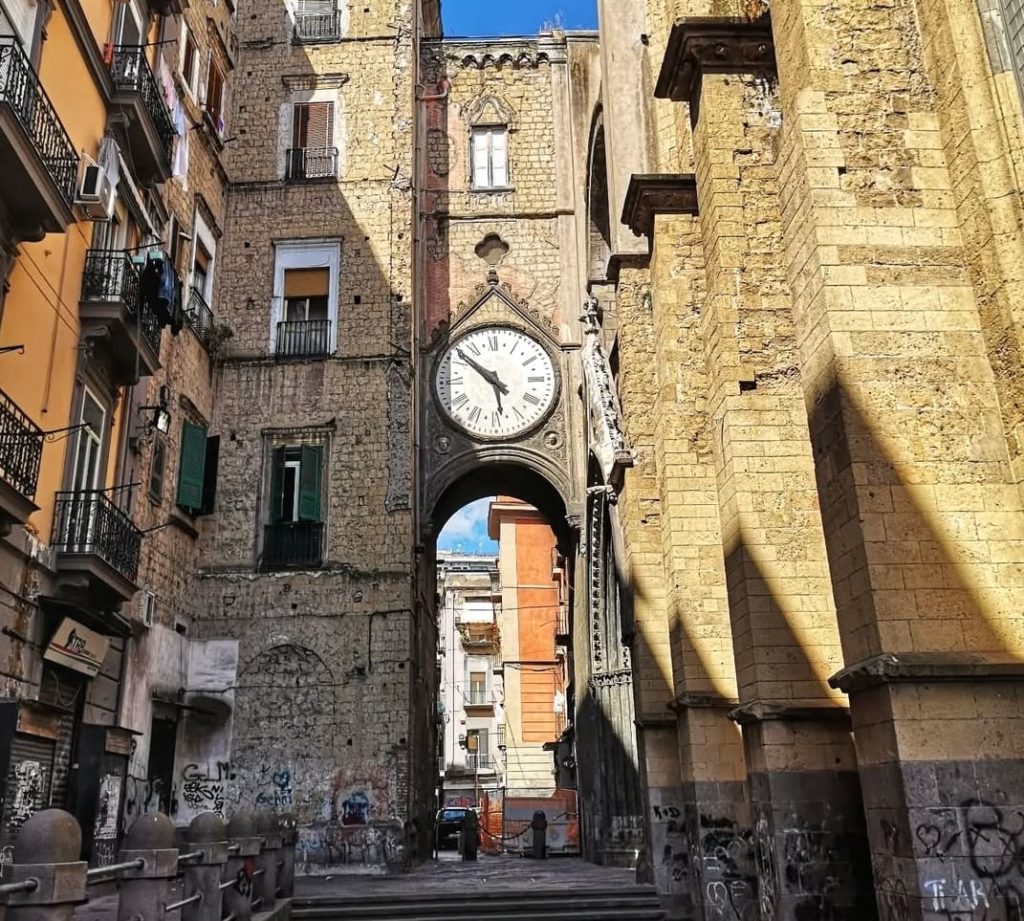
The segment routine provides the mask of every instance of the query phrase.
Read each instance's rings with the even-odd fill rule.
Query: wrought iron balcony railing
[[[54,529],[52,543],[56,550],[67,553],[96,555],[131,582],[135,581],[138,571],[142,534],[127,514],[115,505],[105,492],[97,490],[84,491],[65,491],[56,493]]]
[[[158,85],[145,55],[146,47],[134,45],[114,46],[111,55],[110,70],[116,89],[138,92],[156,130],[167,161],[171,158],[175,133],[173,121],[162,96]]]
[[[38,478],[44,435],[43,431],[27,416],[7,394],[0,390],[0,477],[29,501],[34,499]]]
[[[341,36],[341,19],[339,9],[318,11],[300,10],[296,15],[294,37],[296,42],[307,43],[325,42],[338,40]]]
[[[154,311],[144,300],[141,284],[141,269],[132,259],[131,253],[123,250],[92,250],[87,251],[82,284],[82,301],[119,302],[139,326],[143,338],[155,355],[160,356],[161,325]],[[175,287],[180,293],[180,284]]]
[[[322,565],[324,546],[324,524],[320,522],[285,522],[265,525],[261,568],[268,570],[316,567]]]
[[[329,353],[331,321],[326,319],[298,321],[282,321],[277,324],[276,353],[277,357],[303,357],[325,355]]]
[[[325,148],[292,148],[287,150],[287,163],[286,180],[291,181],[330,178],[336,178],[338,170],[338,149],[334,147]]]
[[[209,349],[212,340],[214,323],[212,311],[199,291],[193,288],[189,294],[188,306],[186,310],[186,320],[202,344]]]
[[[485,689],[470,689],[465,700],[465,704],[469,706],[488,706],[493,705],[494,701],[491,692]]]
[[[487,770],[494,768],[494,759],[492,755],[488,753],[469,753],[467,756],[467,768],[474,770]]]
[[[74,199],[78,162],[76,149],[41,84],[28,58],[14,37],[0,37],[0,103],[10,106],[27,135],[31,138],[40,159],[67,204],[71,205]]]

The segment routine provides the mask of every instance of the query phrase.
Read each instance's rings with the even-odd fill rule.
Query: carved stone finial
[[[579,318],[584,326],[584,333],[588,335],[595,335],[599,334],[601,330],[600,323],[600,309],[597,299],[589,295],[584,303],[583,311]]]

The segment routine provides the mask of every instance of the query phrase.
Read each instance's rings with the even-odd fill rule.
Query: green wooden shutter
[[[177,505],[190,510],[199,510],[202,506],[206,453],[206,430],[200,426],[184,423],[182,433],[177,498]]]
[[[299,482],[299,490],[298,517],[300,521],[320,522],[320,507],[322,452],[322,446],[302,445],[301,450],[301,460]]]
[[[282,521],[283,498],[282,494],[285,447],[273,448],[271,466],[270,505],[270,523],[278,523]]]

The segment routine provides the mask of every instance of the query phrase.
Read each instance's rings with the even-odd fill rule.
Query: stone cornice
[[[1024,662],[1002,659],[981,653],[959,652],[936,653],[881,653],[843,669],[829,679],[829,685],[848,693],[891,683],[914,683],[1000,681],[1024,681]]]
[[[655,92],[655,97],[690,103],[691,119],[697,119],[703,74],[775,72],[775,54],[770,21],[767,15],[753,22],[740,18],[690,18],[677,20],[672,29]]]
[[[736,708],[729,713],[729,718],[740,725],[748,725],[767,721],[806,722],[829,722],[834,721],[850,724],[850,710],[846,707],[833,704],[805,705],[803,706],[756,700]]]
[[[649,244],[653,244],[654,219],[657,214],[698,214],[698,205],[695,175],[690,174],[632,174],[626,195],[621,220],[637,236],[648,236]]]

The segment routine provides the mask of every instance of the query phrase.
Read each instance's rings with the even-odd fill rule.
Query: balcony
[[[125,129],[128,149],[131,151],[137,176],[145,183],[153,181],[160,182],[170,178],[173,142],[176,132],[159,87],[145,55],[146,48],[142,46],[114,46],[110,58],[110,71],[114,85],[114,94],[111,104],[111,113],[125,116],[127,121]]]
[[[263,548],[260,564],[260,569],[273,571],[278,570],[315,568],[322,565],[324,548],[324,524],[320,522],[284,522],[265,525]]]
[[[188,306],[185,312],[186,321],[204,347],[209,350],[213,339],[214,323],[212,311],[199,291],[192,289],[189,294]]]
[[[0,36],[0,178],[0,205],[13,229],[14,242],[38,240],[47,232],[62,232],[75,219],[72,208],[79,160],[75,147],[57,115],[30,62],[15,38]]]
[[[319,179],[336,178],[338,171],[338,149],[334,147],[327,148],[292,148],[287,150],[286,181],[295,182]]]
[[[341,36],[341,19],[339,9],[328,9],[318,12],[302,10],[297,12],[294,33],[294,42],[299,43],[312,43],[338,41]]]
[[[472,771],[478,772],[495,771],[495,759],[491,754],[485,753],[468,753],[466,757],[466,768]]]
[[[472,689],[465,695],[463,708],[468,712],[471,711],[478,715],[483,712],[493,713],[495,704],[494,698],[492,692],[486,689]]]
[[[56,494],[52,547],[57,551],[57,571],[59,585],[80,600],[84,599],[99,610],[115,607],[130,599],[137,590],[136,580],[138,571],[142,534],[125,512],[118,508],[104,490],[61,492]]]
[[[7,394],[0,390],[0,534],[8,533],[12,524],[25,522],[38,507],[34,502],[41,458],[44,433],[25,414]]]
[[[86,255],[79,309],[85,338],[94,338],[108,350],[117,384],[131,383],[139,377],[152,375],[160,366],[159,360],[161,328],[158,318],[142,297],[141,284],[141,268],[133,261],[129,252],[118,250],[89,250]]]
[[[276,350],[276,357],[281,358],[312,357],[329,355],[330,343],[331,321],[326,319],[315,319],[317,320],[284,321],[277,323]]]

